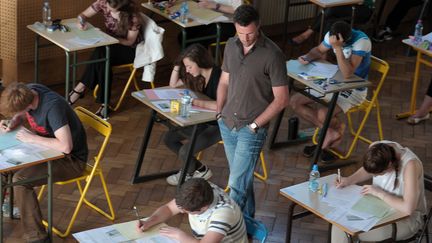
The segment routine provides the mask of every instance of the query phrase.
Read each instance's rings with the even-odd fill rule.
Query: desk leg
[[[322,150],[322,145],[324,141],[327,131],[331,121],[334,110],[336,106],[339,93],[340,92],[335,92],[332,97],[331,101],[330,101],[328,109],[325,120],[323,126],[320,130],[320,132],[318,140],[317,148],[314,153],[313,162],[311,165],[311,167],[315,164],[317,164],[321,154]]]
[[[34,63],[35,67],[34,74],[34,82],[37,83],[39,82],[39,37],[38,33],[35,38],[35,52]]]
[[[284,17],[284,21],[283,40],[283,44],[284,48],[283,48],[285,51],[285,47],[287,39],[287,32],[289,16],[290,2],[291,2],[290,0],[286,0],[285,10]]]
[[[354,24],[355,13],[356,7],[355,5],[352,5],[352,9],[351,22],[351,28],[353,28]]]
[[[145,132],[143,139],[136,162],[134,175],[132,179],[132,184],[134,184],[164,177],[168,176],[175,173],[177,172],[175,171],[164,172],[140,176],[140,172],[143,161],[148,144],[155,119],[157,119],[157,115],[156,111],[152,110],[152,113]]]
[[[77,57],[76,52],[73,52],[73,58],[72,73],[72,88],[74,88],[76,84],[76,73],[77,61]]]
[[[396,117],[397,119],[401,119],[406,118],[414,114],[416,110],[416,99],[418,84],[420,73],[421,58],[422,56],[421,52],[417,52],[416,63],[415,70],[412,87],[410,109],[408,112],[405,112],[397,114]]]
[[[69,52],[65,51],[66,60],[65,79],[65,97],[68,102],[69,100],[68,96],[69,94],[69,82],[70,60],[70,56]]]
[[[195,145],[196,140],[197,130],[198,125],[194,125],[192,133],[190,140],[190,142],[186,158],[186,160],[183,165],[180,176],[180,180],[177,186],[177,188],[178,190],[183,183],[184,183],[187,172],[188,169],[190,165],[190,161],[193,153],[193,149]]]
[[[221,64],[219,62],[220,57],[219,59],[220,46],[221,32],[221,28],[220,23],[216,23],[217,32],[216,37],[216,44],[215,57],[215,61],[216,65],[217,65]]]
[[[324,19],[325,9],[323,8],[321,8],[321,20],[319,33],[318,38],[318,46],[321,42],[321,40],[323,33],[324,24],[325,18]]]
[[[286,231],[286,243],[290,243],[291,237],[292,225],[294,209],[296,205],[294,202],[292,202],[289,207],[288,212],[287,230]]]
[[[52,202],[53,198],[53,191],[52,171],[52,161],[48,161],[47,168],[48,166],[48,180],[47,184],[48,196],[48,211],[47,215],[48,225],[48,232],[49,242],[51,242],[53,241],[52,234],[52,218],[53,206]]]
[[[108,118],[108,114],[109,106],[108,108],[109,102],[108,100],[109,84],[110,58],[110,50],[109,46],[105,46],[106,50],[105,71],[105,80],[104,99],[104,103],[105,109],[102,110],[103,116],[103,117],[106,121]]]
[[[182,28],[182,39],[181,48],[183,51],[186,47],[186,43],[187,35],[185,28]]]

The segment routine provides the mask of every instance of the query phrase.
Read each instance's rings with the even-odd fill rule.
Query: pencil
[[[140,218],[137,207],[135,206],[133,206],[134,211],[138,221],[140,220]]]
[[[341,183],[341,174],[340,169],[338,169],[338,173],[337,177],[338,183]]]

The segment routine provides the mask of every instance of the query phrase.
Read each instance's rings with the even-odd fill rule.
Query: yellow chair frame
[[[371,140],[361,135],[361,133],[369,117],[371,111],[374,107],[376,109],[377,119],[377,124],[379,139],[383,141],[382,121],[381,123],[380,109],[378,99],[378,97],[383,85],[389,70],[389,64],[385,61],[376,57],[372,56],[370,69],[377,72],[381,74],[381,77],[377,85],[373,91],[373,95],[371,100],[366,99],[363,103],[358,106],[354,107],[347,111],[347,119],[350,132],[354,137],[348,150],[345,154],[340,153],[332,149],[329,150],[336,155],[341,159],[345,159],[349,158],[353,151],[358,140],[360,140],[371,145],[372,141]],[[352,113],[360,111],[366,112],[365,113],[362,120],[357,129],[355,130],[351,116]],[[313,143],[317,145],[317,138],[319,129],[317,128],[315,131],[313,138]]]
[[[137,69],[133,66],[133,62],[128,64],[118,65],[112,67],[113,72],[123,69],[129,69],[131,73],[127,81],[120,97],[117,102],[115,106],[112,110],[117,111],[121,105],[130,86],[132,82],[133,81],[136,91],[142,90],[141,89],[135,76]],[[97,85],[94,90],[93,92],[93,96],[96,97],[99,86]],[[150,84],[152,89],[155,88],[155,87],[153,80]]]
[[[72,183],[76,183],[81,196],[78,201],[70,221],[65,231],[62,232],[54,226],[52,231],[61,237],[65,237],[69,235],[81,207],[84,203],[91,208],[111,220],[115,220],[115,214],[102,171],[100,167],[100,163],[112,132],[112,128],[111,124],[82,107],[76,107],[75,111],[82,123],[92,128],[105,137],[98,153],[94,158],[94,162],[93,165],[87,164],[86,168],[82,176],[65,181],[54,183],[58,185],[64,185]],[[86,199],[86,195],[95,176],[99,176],[105,195],[109,209],[109,213],[101,209]],[[44,184],[39,192],[38,196],[38,200],[41,200],[44,190],[46,186]],[[43,223],[47,228],[47,222],[43,219]],[[83,180],[85,183],[84,189],[81,184],[81,183]]]

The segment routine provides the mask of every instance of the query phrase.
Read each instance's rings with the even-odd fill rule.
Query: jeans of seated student
[[[192,152],[193,156],[191,158],[187,172],[188,174],[192,174],[198,169],[202,166],[201,162],[195,158],[195,154],[215,144],[221,140],[221,138],[218,126],[215,124],[204,123],[206,124],[199,124],[197,128],[197,133],[196,138],[195,145]],[[189,139],[192,135],[193,130],[193,126],[189,126],[187,127],[175,128],[171,129],[165,134],[164,141],[167,146],[171,151],[175,152],[183,163],[185,162],[190,143]],[[187,139],[189,140],[186,142],[181,142]]]
[[[253,185],[253,179],[254,169],[265,140],[267,133],[267,128],[260,128],[255,134],[246,126],[239,129],[234,128],[230,129],[226,126],[222,119],[219,119],[218,122],[227,158],[228,159],[230,172],[228,184],[230,188],[230,197],[235,200],[244,213],[254,218],[255,208],[255,203]]]

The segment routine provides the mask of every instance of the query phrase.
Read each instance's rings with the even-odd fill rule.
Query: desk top
[[[350,5],[354,5],[363,4],[363,0],[308,0],[311,2],[321,7],[322,8],[328,8],[332,7]]]
[[[322,94],[327,94],[332,93],[358,88],[366,87],[372,84],[368,81],[356,76],[347,80],[342,77],[342,73],[338,70],[332,79],[340,82],[333,84],[329,84],[324,90],[321,84],[319,86],[319,82],[315,80],[305,80],[297,75],[302,72],[307,72],[313,67],[311,64],[305,65],[300,64],[297,60],[291,60],[286,62],[288,76],[308,87],[313,89]],[[324,61],[318,61],[321,62],[326,62]]]
[[[0,150],[0,173],[16,170],[47,162],[53,160],[59,159],[64,157],[63,153],[38,145],[37,145],[18,142],[8,147]],[[0,137],[6,137],[5,133],[0,132]]]
[[[285,188],[280,190],[280,194],[311,212],[316,215],[330,223],[338,227],[342,230],[351,235],[354,236],[362,232],[363,231],[354,231],[338,223],[328,219],[326,215],[336,209],[326,204],[328,203],[322,201],[322,197],[319,193],[311,192],[308,188],[308,181],[302,183]],[[380,220],[378,222],[372,229],[380,227],[397,221],[408,217],[408,215],[396,210],[392,210],[391,213]],[[326,183],[329,185],[333,185],[337,174],[335,174],[320,178],[320,184]],[[348,194],[347,197],[351,197]]]
[[[203,123],[216,120],[216,111],[205,111],[190,114],[192,115],[188,118],[183,118],[176,114],[169,112],[164,112],[151,101],[158,101],[156,100],[150,100],[146,95],[144,90],[140,91],[132,92],[132,96],[157,112],[161,115],[170,120],[179,126],[184,127]],[[163,87],[156,89],[165,89]]]
[[[401,41],[403,42],[403,43],[411,47],[418,52],[422,52],[421,53],[432,57],[432,52],[431,50],[427,50],[420,47],[414,44],[413,44],[411,39],[405,39]]]
[[[42,28],[38,25],[33,24],[31,25],[27,25],[27,28],[51,42],[68,52],[78,51],[101,46],[105,46],[118,43],[119,41],[115,38],[105,33],[99,29],[87,23],[89,25],[87,30],[79,30],[76,24],[77,20],[75,17],[71,19],[66,19],[61,21],[61,24],[68,26],[70,30],[69,32],[63,32],[58,30],[51,32],[47,31],[43,26]]]
[[[189,18],[187,23],[182,23],[179,17],[172,19],[166,11],[161,11],[160,9],[156,8],[150,3],[142,3],[142,6],[151,11],[160,15],[178,25],[182,27],[182,28],[186,28],[198,26],[208,24],[214,22],[229,22],[229,18],[223,14],[212,10],[198,7],[198,3],[194,1],[188,1],[190,18]],[[179,11],[182,1],[177,1],[173,6],[169,8],[169,12],[172,13]]]

